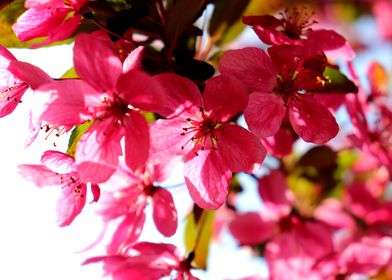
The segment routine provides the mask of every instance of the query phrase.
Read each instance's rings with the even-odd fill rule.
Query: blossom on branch
[[[213,209],[219,208],[224,202],[227,196],[232,173],[241,171],[252,172],[256,166],[264,160],[266,152],[260,141],[251,133],[238,125],[230,123],[231,118],[243,111],[247,105],[248,95],[240,82],[231,76],[223,75],[215,77],[207,81],[205,89],[202,96],[194,83],[187,79],[173,74],[162,74],[155,77],[165,89],[166,101],[164,107],[158,113],[169,119],[163,120],[158,120],[151,125],[152,144],[151,151],[151,161],[160,163],[176,156],[184,156],[185,163],[184,174],[187,187],[193,200],[202,208]]]
[[[123,152],[119,141],[125,136],[125,159],[129,167],[134,170],[143,167],[148,157],[150,143],[149,128],[140,110],[153,112],[159,110],[162,105],[163,92],[158,83],[146,73],[123,66],[121,60],[111,47],[110,41],[99,39],[92,35],[80,35],[76,38],[74,50],[74,63],[76,71],[81,79],[70,79],[58,81],[40,87],[36,92],[40,97],[40,106],[41,118],[51,124],[69,126],[77,125],[91,120],[92,124],[79,140],[76,151],[75,160],[79,174],[84,180],[96,183],[105,182],[115,171],[118,164],[118,158]],[[130,53],[128,57],[132,57],[135,53]],[[132,62],[124,65],[133,65]],[[133,59],[125,59],[129,61]]]
[[[246,121],[250,129],[256,136],[263,138],[275,135],[279,130],[285,117],[287,117],[293,129],[304,141],[318,144],[322,144],[328,141],[338,133],[339,128],[334,117],[328,109],[313,97],[314,93],[322,89],[325,81],[323,74],[327,61],[323,53],[302,46],[280,45],[268,48],[268,54],[257,48],[249,48],[227,51],[221,59],[219,69],[222,73],[233,75],[243,81],[247,87],[250,94],[249,103],[244,113]]]
[[[86,203],[87,183],[81,179],[77,171],[74,159],[70,156],[57,151],[46,151],[41,158],[42,165],[37,165],[27,164],[19,166],[19,172],[27,179],[35,183],[38,187],[55,186],[61,187],[61,194],[57,204],[58,221],[60,226],[65,226],[70,225],[75,218],[80,214]],[[97,184],[91,184],[91,190],[94,197],[93,201],[97,202],[100,195],[100,190]]]
[[[25,41],[41,37],[48,37],[42,42],[34,46],[39,46],[66,39],[71,36],[79,24],[81,19],[81,10],[88,0],[26,0],[25,5],[27,9],[18,19],[16,23],[13,25],[13,29],[18,38],[22,41]]]

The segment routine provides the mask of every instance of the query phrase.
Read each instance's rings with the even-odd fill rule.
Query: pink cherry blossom
[[[348,274],[364,274],[370,276],[374,276],[390,265],[392,261],[392,237],[388,236],[382,236],[374,234],[365,235],[352,233],[351,235],[347,236],[343,246],[339,250],[339,265],[342,271],[344,271]]]
[[[143,167],[148,157],[150,143],[149,128],[140,110],[153,112],[158,110],[162,105],[163,92],[157,82],[144,72],[130,68],[134,64],[130,62],[123,65],[117,54],[113,51],[111,43],[105,39],[100,39],[92,35],[80,35],[76,38],[74,50],[74,62],[75,68],[81,80],[69,79],[51,83],[39,88],[37,92],[40,96],[40,106],[41,118],[51,124],[67,126],[77,125],[89,120],[94,122],[79,140],[76,152],[75,159],[79,174],[84,180],[99,183],[106,181],[116,170],[118,163],[118,158],[122,153],[120,141],[125,136],[125,158],[128,166],[134,170]],[[130,60],[136,60],[135,53],[130,53]],[[139,51],[135,50],[139,55]]]
[[[101,202],[102,208],[98,211],[106,223],[122,218],[122,220],[114,233],[111,241],[107,248],[108,253],[113,254],[118,253],[138,240],[143,228],[145,220],[145,209],[149,201],[152,205],[154,222],[158,230],[166,237],[172,236],[177,231],[177,213],[171,193],[164,188],[154,185],[154,182],[159,182],[165,179],[165,176],[161,166],[157,166],[147,165],[144,171],[134,172],[121,163],[116,172],[109,181],[104,184],[111,186],[114,180],[120,184],[115,191],[104,193]]]
[[[217,76],[207,81],[203,96],[200,93],[196,85],[189,80],[173,74],[163,74],[156,77],[166,91],[166,102],[159,114],[168,118],[167,120],[158,120],[151,125],[152,142],[151,160],[155,162],[161,162],[176,156],[184,156],[185,164],[184,172],[186,184],[193,200],[202,208],[215,209],[221,206],[226,199],[232,172],[252,172],[255,166],[263,161],[265,154],[265,149],[257,138],[245,129],[229,122],[232,117],[242,112],[246,106],[248,97],[241,83],[232,77],[228,76]]]
[[[233,75],[242,80],[247,86],[250,93],[249,104],[244,112],[246,121],[251,131],[260,138],[264,138],[275,135],[279,130],[285,117],[288,118],[293,129],[303,140],[317,144],[322,144],[328,141],[338,133],[339,128],[334,117],[328,109],[314,98],[311,94],[322,88],[325,79],[323,73],[326,63],[326,57],[321,53],[302,46],[281,45],[268,48],[269,57],[263,50],[256,48],[250,48],[228,51],[222,56],[219,68],[222,73]]]
[[[43,84],[53,80],[43,71],[37,67],[27,63],[19,61],[4,47],[0,45],[0,117],[3,117],[13,112],[21,100],[24,94],[29,88],[34,89]]]
[[[250,212],[242,214],[238,214],[229,225],[230,231],[240,244],[247,245],[256,245],[261,243],[265,243],[266,249],[265,255],[271,272],[271,279],[322,279],[334,271],[323,271],[324,267],[317,268],[321,261],[327,261],[327,257],[333,252],[332,231],[330,227],[322,222],[308,219],[302,216],[293,208],[294,200],[293,194],[289,190],[284,176],[282,172],[277,170],[273,170],[267,175],[259,179],[259,192],[263,202],[264,209],[260,212]]]
[[[79,24],[81,19],[81,10],[88,1],[86,0],[28,0],[25,3],[27,10],[18,18],[17,22],[13,25],[13,29],[18,38],[22,41],[26,41],[36,38],[47,37],[44,41],[35,45],[38,46],[66,39],[71,36]]]
[[[311,49],[319,49],[335,57],[350,60],[354,58],[355,54],[352,48],[344,37],[332,30],[326,30],[324,29],[314,30],[310,27],[318,22],[311,19],[314,14],[308,12],[305,8],[301,9],[295,8],[287,9],[279,14],[279,19],[270,15],[256,16],[243,16],[243,22],[252,27],[260,39],[260,40],[269,45],[280,45],[284,44],[295,45],[302,45],[310,48]]]
[[[373,1],[373,13],[374,13],[378,29],[379,32],[382,38],[386,40],[390,40],[392,37],[392,32],[390,28],[389,27],[392,23],[392,4],[390,1],[386,0],[375,0],[377,1]]]
[[[348,275],[358,273],[374,276],[386,268],[391,265],[392,257],[391,251],[392,239],[388,229],[392,223],[391,210],[392,202],[381,202],[369,192],[364,184],[354,184],[347,187],[342,202],[332,199],[324,201],[317,209],[315,214],[317,218],[334,227],[338,228],[339,231],[335,238],[336,255],[339,265],[339,270]]]
[[[182,257],[177,247],[171,244],[161,244],[146,242],[140,242],[128,248],[127,252],[123,254],[111,255],[91,258],[85,261],[84,264],[88,264],[102,261],[104,264],[105,275],[111,275],[113,280],[139,279],[140,280],[158,280],[166,276],[171,276],[171,279],[180,280],[186,280],[184,279],[195,280],[199,279],[191,274],[190,270],[191,268],[192,254],[187,258]]]
[[[39,187],[54,186],[61,187],[61,194],[57,203],[57,207],[58,221],[60,226],[65,226],[70,225],[75,218],[80,214],[85,205],[86,201],[87,183],[81,180],[76,168],[74,159],[69,155],[56,151],[46,151],[41,158],[42,165],[37,165],[27,164],[19,166],[19,170],[22,176],[33,182]],[[94,202],[98,201],[100,193],[98,185],[92,183],[91,188]]]

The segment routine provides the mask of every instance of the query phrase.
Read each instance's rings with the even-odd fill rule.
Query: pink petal
[[[357,216],[362,217],[368,213],[375,210],[379,205],[378,201],[368,190],[365,185],[358,183],[348,186],[344,198],[344,202],[346,207]]]
[[[116,92],[116,84],[122,72],[122,63],[120,59],[112,49],[109,41],[97,39],[94,35],[81,34],[76,37],[74,49],[74,63],[77,74],[84,80],[91,84],[98,90],[102,92]]]
[[[148,158],[150,145],[150,138],[149,127],[144,117],[137,111],[131,110],[126,118],[124,118],[125,134],[125,159],[128,166],[131,170],[135,170],[139,168],[144,167]]]
[[[124,189],[111,192],[104,192],[101,199],[100,204],[103,207],[99,209],[98,213],[102,216],[104,221],[107,222],[127,214],[130,212],[136,212],[139,206],[138,201],[145,200],[145,196],[142,191],[137,184],[127,186],[126,189]]]
[[[117,228],[113,235],[112,239],[110,243],[107,248],[108,253],[111,254],[121,253],[125,248],[131,245],[137,241],[142,231],[145,221],[144,205],[140,205],[138,211],[136,212],[129,213]]]
[[[93,201],[91,201],[91,203],[94,202],[98,202],[101,194],[101,192],[100,188],[98,184],[91,184],[91,192],[93,195]]]
[[[154,181],[158,182],[162,182],[169,178],[172,174],[174,169],[178,164],[182,163],[182,156],[177,156],[179,157],[168,158],[164,161],[163,161],[159,164],[154,164],[153,167],[153,175]]]
[[[171,120],[158,120],[153,123],[150,127],[150,131],[152,142],[151,141],[150,159],[151,163],[156,164],[167,161],[170,159],[184,154],[192,149],[194,145],[192,140],[190,138],[193,136],[186,135],[182,135],[183,131],[182,127],[186,127],[186,122],[181,118],[175,118]]]
[[[28,8],[59,8],[66,7],[63,0],[26,0],[25,3],[25,7]]]
[[[255,166],[262,163],[266,155],[266,151],[258,138],[245,129],[237,125],[228,124],[224,124],[216,130],[217,144],[219,154],[221,155],[227,166],[232,172],[238,172],[243,171],[251,173]]]
[[[276,232],[277,225],[275,221],[266,221],[261,217],[259,213],[253,212],[249,212],[242,214],[237,214],[234,219],[229,225],[229,229],[233,236],[238,240],[241,245],[256,245],[261,243],[272,237],[275,230]]]
[[[283,100],[280,96],[272,93],[263,93],[255,92],[250,95],[249,99],[249,103],[244,113],[245,119],[247,124],[249,128],[257,137],[262,138],[275,135],[278,131],[281,126],[286,110]]]
[[[387,236],[383,237],[375,236],[365,236],[356,242],[355,241],[350,243],[339,256],[339,262],[342,267],[348,270],[349,273],[359,273],[374,276],[386,267],[390,262],[392,255],[392,239]]]
[[[169,237],[175,234],[177,227],[178,223],[177,212],[176,208],[174,204],[173,198],[170,192],[163,188],[157,187],[154,192],[152,197],[153,201],[153,216],[154,222],[157,228],[164,236]]]
[[[146,280],[159,279],[164,275],[169,274],[171,270],[167,271],[167,269],[163,268],[159,270],[152,270],[148,265],[154,262],[157,256],[150,256],[146,257],[142,256],[127,256],[118,254],[116,255],[105,256],[99,257],[95,257],[87,259],[83,264],[89,264],[102,261],[104,262],[103,268],[105,272],[105,275],[111,275],[112,280],[124,280],[131,279]]]
[[[70,37],[74,32],[78,26],[81,20],[81,15],[75,14],[74,15],[65,20],[59,25],[52,28],[47,32],[47,39],[41,42],[33,44],[32,47],[40,47],[49,44],[53,42],[64,40]]]
[[[344,37],[332,30],[313,30],[307,34],[308,38],[308,41],[312,41],[315,46],[322,49],[326,54],[332,56],[337,59],[353,60],[355,56],[355,52],[349,44]]]
[[[312,96],[296,94],[297,100],[291,100],[289,103],[289,111],[290,123],[295,131],[304,141],[319,144],[323,144],[335,137],[339,130],[339,127],[334,117],[327,108],[318,102]]]
[[[1,85],[0,88],[1,92],[0,93],[0,117],[2,117],[6,116],[10,114],[15,110],[24,94],[28,88],[28,86],[24,84],[13,86],[4,89]]]
[[[317,100],[322,104],[327,107],[330,111],[334,112],[338,110],[340,106],[341,106],[344,104],[345,100],[345,94],[335,93],[331,93],[327,94],[319,93],[321,94],[317,94],[313,97]]]
[[[295,231],[297,242],[298,245],[302,247],[305,253],[315,259],[319,259],[328,255],[332,253],[333,249],[332,236],[333,232],[331,228],[324,224],[319,222],[305,222],[300,225],[296,226]]]
[[[232,174],[230,170],[225,165],[225,163],[218,153],[213,150],[200,150],[197,155],[190,153],[186,158],[184,172],[186,185],[192,198],[198,206],[204,209],[218,209],[225,201],[228,193],[228,189]]]
[[[57,151],[51,150],[49,150],[44,152],[41,158],[41,162],[48,168],[54,172],[61,174],[71,173],[76,171],[76,164],[75,166],[74,158],[64,153]]]
[[[136,250],[138,252],[142,255],[148,256],[150,255],[152,256],[168,258],[170,262],[178,262],[179,260],[179,256],[180,254],[178,248],[172,244],[164,243],[141,242],[140,242],[132,246],[132,250]]]
[[[225,122],[235,115],[243,112],[247,105],[248,101],[248,95],[243,84],[233,77],[226,75],[220,75],[208,80],[203,95],[203,102],[205,111],[211,119]]]
[[[130,53],[128,55],[124,61],[123,64],[123,73],[125,73],[131,70],[141,70],[142,66],[142,59],[145,48],[144,46],[139,46]]]
[[[41,125],[42,123],[40,115],[41,112],[38,112],[38,114],[33,112],[32,108],[31,107],[29,111],[28,109],[28,116],[26,124],[27,134],[27,136],[24,143],[25,148],[26,148],[31,145],[37,136],[41,129]],[[36,108],[35,106],[32,107]]]
[[[258,190],[263,202],[269,211],[273,212],[279,216],[284,216],[289,214],[291,210],[293,201],[292,193],[290,191],[286,179],[281,171],[277,170],[272,170],[269,174],[259,179],[258,185]]]
[[[23,177],[27,180],[32,181],[37,187],[54,186],[58,186],[61,184],[61,180],[59,176],[54,172],[46,167],[42,165],[32,165],[27,164],[23,165],[19,165],[18,167],[18,171],[21,175]]]
[[[1,66],[0,71],[7,68],[11,60],[16,60],[16,59],[12,53],[5,47],[1,45],[0,46],[0,64]]]
[[[126,102],[134,107],[147,111],[154,112],[158,111],[162,106],[164,95],[164,93],[158,82],[146,73],[139,71],[135,70],[131,70],[120,76],[117,88],[120,95]]]
[[[154,77],[160,84],[164,91],[164,104],[162,108],[156,112],[161,115],[167,118],[173,118],[181,115],[185,118],[195,115],[200,113],[200,108],[202,105],[202,99],[200,91],[197,87],[192,81],[188,79],[175,74],[165,73],[166,74],[161,74]]]
[[[247,86],[249,93],[255,91],[261,91],[266,92],[271,91],[276,84],[277,73],[273,64],[270,58],[262,49],[256,48],[245,48],[243,49],[226,51],[220,60],[219,71],[224,74],[229,74],[239,79]]]
[[[86,117],[82,117],[88,114],[88,113],[85,103],[85,94],[93,92],[96,90],[81,80],[68,79],[70,80],[65,80],[48,83],[38,88],[35,92],[35,97],[36,111],[42,111],[41,119],[46,121],[52,124],[68,126],[72,126],[77,125],[85,121]]]
[[[316,261],[313,257],[307,255],[299,245],[297,240],[294,235],[289,232],[283,232],[275,237],[273,240],[267,243],[264,256],[267,260],[272,279],[292,279],[321,280],[321,277],[308,279],[303,276],[309,274]]]
[[[76,184],[67,185],[62,188],[61,194],[59,199],[57,203],[57,210],[59,226],[65,226],[70,225],[75,218],[79,215],[84,207],[86,200],[86,184],[74,183]]]
[[[262,139],[261,141],[265,148],[266,148],[267,152],[276,157],[282,157],[287,155],[291,153],[293,144],[297,137],[297,136],[291,127],[281,126],[281,127],[275,135]]]
[[[35,89],[42,85],[43,84],[54,81],[53,80],[53,79],[41,69],[31,64],[14,60],[12,61],[11,61],[9,66],[8,69],[13,75],[26,83],[30,88]]]
[[[345,211],[344,207],[340,201],[335,199],[329,198],[331,199],[325,199],[316,209],[314,213],[316,219],[325,223],[330,226],[338,228],[355,229],[356,225],[353,219],[347,211]]]
[[[19,17],[17,21],[12,27],[14,31],[17,36],[21,41],[25,41],[36,38],[47,36],[51,29],[57,29],[61,24],[71,10],[66,8],[58,8],[53,9],[47,8],[43,9],[37,8],[31,8],[26,11]]]
[[[79,175],[84,182],[99,183],[103,182],[109,179],[116,169],[118,164],[118,156],[122,155],[122,148],[121,150],[120,140],[124,134],[123,128],[114,120],[110,118],[103,120],[97,120],[85,133],[80,139],[78,143],[75,158]]]
[[[288,37],[282,29],[282,21],[270,15],[265,15],[261,16],[243,16],[242,19],[243,23],[248,25],[252,27],[257,35],[263,43],[270,45],[275,45],[288,44],[292,45],[295,41],[295,40]]]

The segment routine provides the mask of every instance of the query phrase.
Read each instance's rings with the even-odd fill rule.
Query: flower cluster
[[[41,164],[20,164],[20,174],[40,187],[57,186],[62,189],[57,208],[59,226],[68,226],[84,209],[89,189],[105,227],[115,227],[104,255],[87,259],[84,264],[103,262],[105,274],[117,279],[157,279],[168,276],[172,279],[196,279],[193,268],[204,269],[198,247],[207,245],[225,227],[241,246],[249,246],[267,261],[270,279],[348,279],[356,273],[374,277],[392,277],[392,205],[385,195],[392,173],[392,111],[387,85],[387,73],[379,63],[372,64],[368,72],[370,91],[362,87],[353,64],[355,50],[344,37],[333,30],[316,28],[315,14],[304,8],[290,7],[277,14],[242,16],[245,6],[238,3],[226,6],[211,0],[215,8],[208,32],[193,25],[207,7],[207,1],[134,1],[26,0],[25,10],[12,27],[20,41],[34,40],[35,47],[73,38],[73,77],[54,79],[36,66],[18,60],[0,44],[0,118],[11,114],[22,101],[24,93],[32,95],[29,124],[31,133],[26,143],[31,144],[39,133],[56,132],[58,137],[70,136],[68,151],[50,150],[41,155]],[[183,180],[194,206],[188,215],[194,224],[194,231],[185,234],[196,235],[194,244],[184,252],[174,245],[138,241],[151,208],[155,227],[166,238],[177,233],[178,217],[175,195],[163,184],[180,164],[184,173],[175,175]],[[260,39],[259,46],[215,52],[224,38],[224,29],[232,27],[235,17],[252,29]],[[238,193],[251,189],[239,180],[238,174],[245,175],[257,182],[261,205],[259,211],[243,212],[238,210]],[[336,116],[338,108],[346,110],[351,129],[340,129]],[[214,210],[218,213],[213,222],[207,223],[205,217]],[[340,65],[348,66],[350,79],[342,73]],[[295,150],[295,144],[306,146],[305,152]],[[388,3],[376,0],[375,10]],[[206,227],[214,227],[206,240]],[[209,37],[206,45],[201,41]]]

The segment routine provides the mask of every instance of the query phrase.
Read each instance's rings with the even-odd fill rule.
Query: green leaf
[[[326,83],[322,92],[329,93],[357,93],[358,89],[356,85],[337,69],[333,67],[327,66],[323,74],[330,82]]]
[[[93,121],[89,121],[75,127],[72,132],[68,143],[67,154],[71,156],[75,156],[75,155],[77,144],[80,138],[91,125],[92,125]]]
[[[240,33],[245,26],[238,26],[232,30],[232,25],[237,22],[240,21],[242,14],[247,6],[251,0],[233,0],[229,1],[225,0],[215,0],[214,3],[214,10],[209,26],[209,33],[215,43],[218,43],[227,31],[232,32],[233,36],[231,37],[236,37]]]
[[[212,235],[214,220],[216,211],[203,210],[200,218],[196,224],[194,212],[188,216],[185,231],[185,246],[187,253],[194,252],[195,256],[192,263],[195,268],[206,270],[207,266],[207,262],[209,247]]]
[[[72,67],[64,73],[61,78],[66,79],[75,78],[79,78],[78,74],[76,72],[74,67]]]
[[[0,7],[5,8],[0,11],[0,44],[8,48],[14,48],[27,47],[32,43],[23,43],[19,41],[12,29],[12,25],[16,22],[17,18],[25,11],[24,4],[24,0],[18,0],[14,1],[6,1],[6,3],[1,2],[1,6]]]

